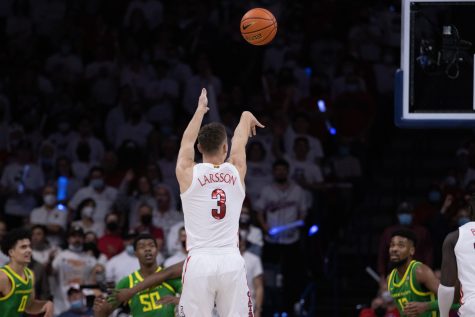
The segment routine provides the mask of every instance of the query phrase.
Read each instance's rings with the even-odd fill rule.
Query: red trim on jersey
[[[182,278],[182,287],[184,284],[185,280],[185,276],[187,269],[188,264],[191,257],[192,256],[188,256],[185,263],[185,266]]]

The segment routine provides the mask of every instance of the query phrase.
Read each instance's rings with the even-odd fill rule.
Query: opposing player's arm
[[[441,282],[438,290],[439,310],[441,317],[448,317],[450,308],[452,304],[454,296],[455,287],[454,287],[457,281],[457,267],[456,258],[454,250],[456,244],[458,240],[459,235],[459,231],[457,230],[448,235],[445,239],[443,244],[442,251],[441,280]]]
[[[199,99],[197,108],[193,116],[183,134],[177,160],[176,171],[176,175],[181,187],[185,183],[184,187],[191,182],[191,177],[190,173],[186,173],[193,167],[195,154],[194,147],[202,122],[204,115],[209,111],[206,89],[203,88]],[[179,188],[183,193],[183,188]]]
[[[241,177],[241,181],[243,182],[246,171],[246,150],[245,148],[248,141],[249,137],[256,135],[256,127],[264,128],[264,126],[256,119],[252,113],[248,111],[244,111],[241,116],[240,120],[234,132],[231,142],[231,147],[230,156],[228,161],[234,165],[235,165],[239,172]]]
[[[133,288],[120,290],[115,290],[115,294],[112,295],[113,298],[112,303],[119,302],[119,303],[126,302],[134,295],[139,292],[146,289],[154,287],[161,284],[165,281],[176,278],[179,278],[181,275],[184,262],[183,261],[164,269],[151,275],[147,277],[141,282],[135,285]]]

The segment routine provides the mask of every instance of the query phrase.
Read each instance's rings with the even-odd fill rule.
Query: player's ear
[[[415,253],[415,248],[416,247],[412,246],[411,245],[410,252],[411,257],[413,257]]]
[[[197,147],[199,152],[202,154],[203,154],[203,153],[200,143],[197,143]]]

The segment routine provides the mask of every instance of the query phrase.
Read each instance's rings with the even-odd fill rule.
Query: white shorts
[[[211,317],[215,304],[220,317],[253,317],[253,311],[252,302],[246,278],[246,272],[244,260],[237,248],[227,249],[214,249],[200,249],[191,251],[184,265],[182,278],[183,284],[183,288],[178,309],[179,317]]]

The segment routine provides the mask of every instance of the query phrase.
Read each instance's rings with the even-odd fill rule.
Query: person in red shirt
[[[105,254],[108,259],[118,254],[124,250],[124,242],[120,235],[119,215],[115,213],[110,213],[105,217],[105,221],[106,227],[105,234],[99,238],[98,243],[98,248],[101,253]]]

